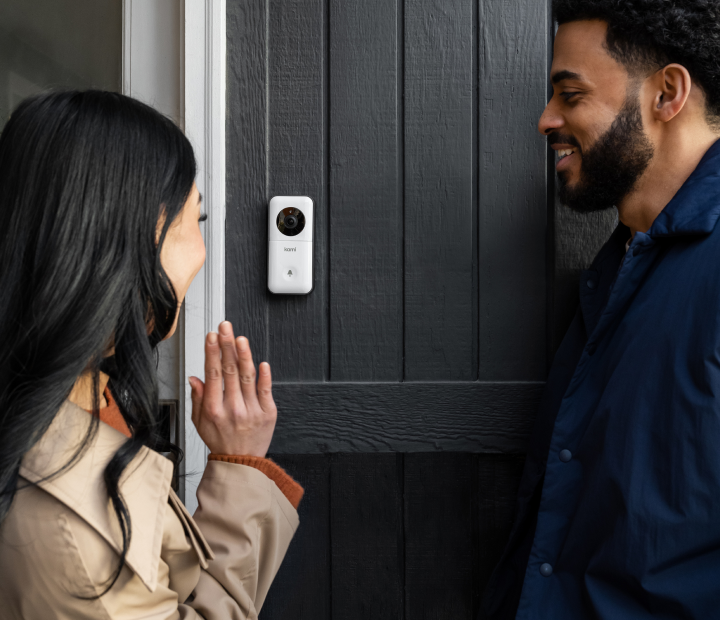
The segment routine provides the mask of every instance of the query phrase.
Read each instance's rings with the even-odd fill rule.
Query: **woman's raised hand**
[[[270,444],[276,423],[277,411],[272,395],[270,365],[264,361],[259,367],[259,377],[256,383],[256,373],[248,341],[245,337],[234,338],[231,322],[225,321],[219,325],[219,334],[208,333],[205,344],[205,383],[196,377],[189,377],[192,393],[192,420],[202,440],[214,454],[235,455],[247,455],[265,457]]]

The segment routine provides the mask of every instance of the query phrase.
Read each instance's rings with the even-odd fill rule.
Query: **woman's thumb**
[[[192,376],[188,378],[191,389],[192,417],[193,423],[197,424],[197,418],[199,417],[204,391],[204,383],[196,377]]]

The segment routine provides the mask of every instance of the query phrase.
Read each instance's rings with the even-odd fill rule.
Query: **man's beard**
[[[558,172],[558,197],[561,202],[577,212],[586,213],[607,209],[617,205],[632,191],[637,181],[647,168],[654,154],[654,147],[644,132],[640,107],[637,98],[629,96],[611,126],[586,153],[582,153],[576,140],[570,137],[551,134],[549,138],[550,143],[567,143],[575,145],[581,156],[580,179],[573,187],[567,184],[567,172]]]

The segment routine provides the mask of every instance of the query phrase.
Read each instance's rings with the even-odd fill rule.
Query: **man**
[[[486,591],[479,617],[495,619],[564,619],[720,618],[720,224],[720,0],[554,0],[557,29],[551,78],[554,93],[538,124],[556,152],[560,201],[581,212],[617,207],[620,225],[580,280],[580,308],[556,356],[540,408],[518,496],[517,513],[509,543]]]

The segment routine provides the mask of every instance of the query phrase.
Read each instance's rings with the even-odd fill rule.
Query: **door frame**
[[[181,314],[177,334],[160,347],[159,373],[161,398],[179,401],[178,425],[185,457],[181,470],[180,493],[191,513],[197,508],[196,490],[206,463],[207,449],[190,421],[192,409],[188,376],[204,377],[204,340],[207,332],[215,329],[225,317],[225,93],[226,71],[226,0],[123,0],[123,60],[122,81],[123,93],[145,101],[173,119],[184,129],[194,148],[198,166],[197,185],[203,197],[203,210],[209,217],[202,227],[207,253],[205,264],[189,288]]]

